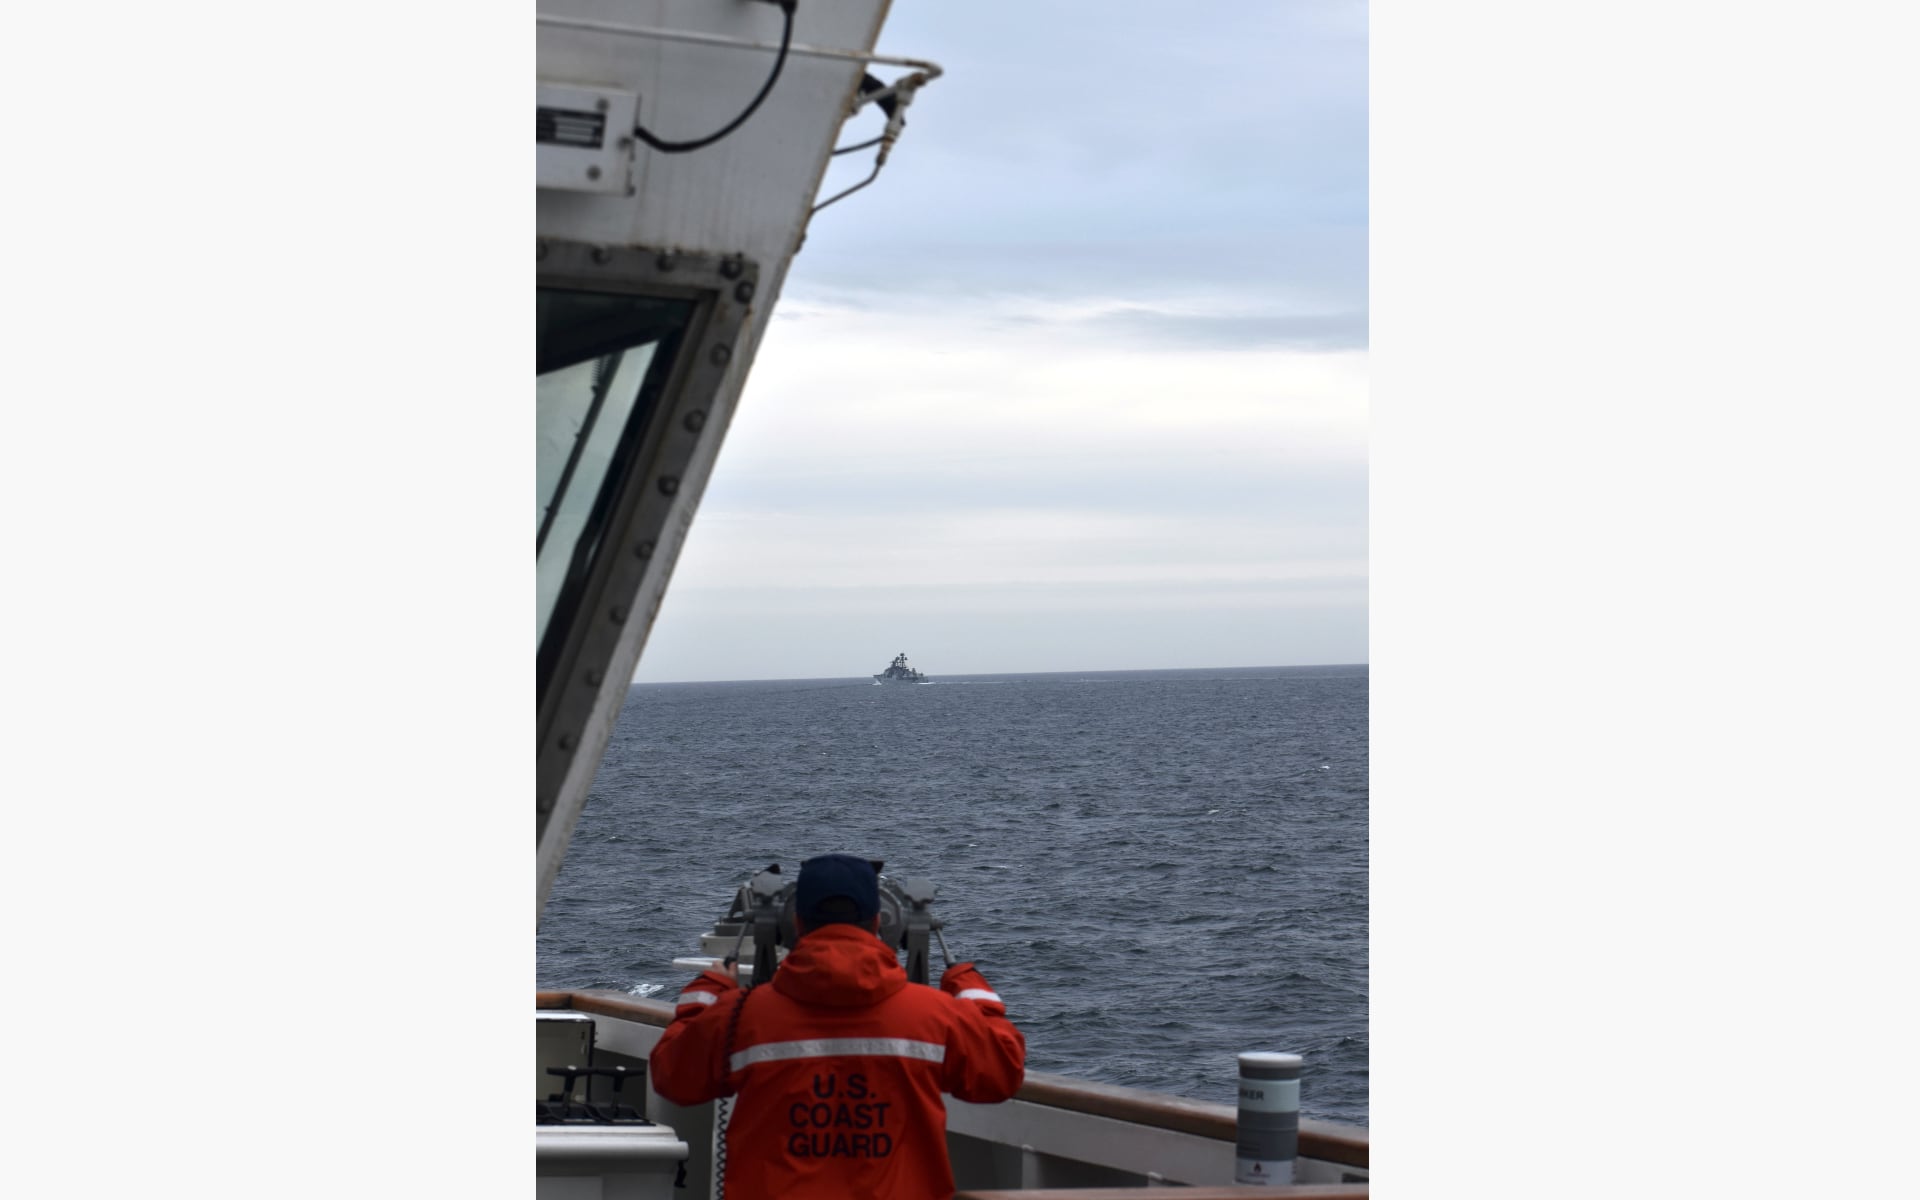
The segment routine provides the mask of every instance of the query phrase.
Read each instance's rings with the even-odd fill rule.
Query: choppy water
[[[1029,1039],[1029,1068],[1232,1104],[1238,1050],[1290,1050],[1308,1056],[1301,1106],[1308,1117],[1368,1123],[1367,668],[1356,666],[953,677],[918,686],[839,680],[637,685],[630,694],[539,928],[540,986],[615,988],[649,996],[679,987],[688,973],[669,964],[689,953],[753,870],[839,849],[887,860],[889,872],[933,878],[954,954],[977,961]]]

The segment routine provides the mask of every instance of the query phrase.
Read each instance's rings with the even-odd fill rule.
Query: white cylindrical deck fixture
[[[1245,1052],[1238,1055],[1239,1073],[1235,1179],[1238,1184],[1286,1185],[1292,1183],[1298,1140],[1300,1085],[1303,1057],[1295,1053]]]

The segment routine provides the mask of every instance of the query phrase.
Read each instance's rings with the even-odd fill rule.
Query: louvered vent
[[[601,112],[576,110],[542,106],[538,110],[538,143],[597,150],[604,145],[606,114]]]

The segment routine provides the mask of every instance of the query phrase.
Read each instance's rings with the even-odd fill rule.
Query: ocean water
[[[670,961],[693,952],[744,880],[773,861],[790,873],[809,855],[842,850],[886,860],[888,873],[925,876],[941,887],[934,907],[955,957],[977,961],[1028,1038],[1030,1069],[1234,1104],[1237,1051],[1282,1050],[1306,1055],[1301,1110],[1310,1118],[1368,1123],[1368,674],[1364,666],[939,677],[927,685],[875,685],[870,679],[637,685],[630,693],[539,927],[538,984],[670,997],[690,974]]]

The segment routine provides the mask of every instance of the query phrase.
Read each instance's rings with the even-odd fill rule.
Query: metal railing
[[[1227,1143],[1236,1141],[1236,1107],[1197,1101],[1173,1095],[1080,1080],[1066,1076],[1029,1072],[1015,1100],[1077,1113]],[[672,1005],[613,992],[580,990],[537,992],[536,1008],[548,1010],[564,1009],[662,1028],[673,1020]],[[1360,1127],[1302,1118],[1298,1138],[1298,1157],[1366,1171],[1369,1157],[1368,1130]],[[1288,1195],[1282,1189],[1238,1189],[1234,1195]],[[1295,1187],[1355,1186],[1359,1185],[1302,1184]],[[1293,1192],[1301,1196],[1324,1194],[1319,1192]]]

